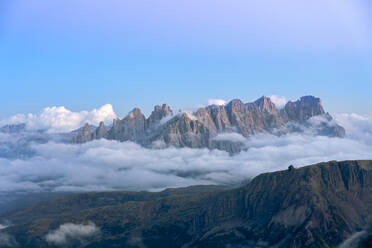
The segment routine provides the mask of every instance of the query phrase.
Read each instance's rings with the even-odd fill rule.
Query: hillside
[[[259,175],[244,187],[232,189],[215,186],[197,186],[181,189],[170,189],[159,193],[135,192],[88,193],[47,201],[3,217],[13,225],[1,231],[13,237],[21,247],[57,247],[52,243],[46,241],[46,234],[66,223],[82,224],[93,223],[99,231],[89,237],[70,239],[64,245],[72,247],[226,247],[336,247],[356,233],[361,242],[357,242],[362,248],[362,242],[367,247],[370,241],[372,218],[372,161],[346,161],[340,162],[332,161],[296,169],[291,167],[287,170]]]

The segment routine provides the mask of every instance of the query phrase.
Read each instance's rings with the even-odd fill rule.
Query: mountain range
[[[134,108],[124,119],[115,119],[111,127],[107,128],[102,121],[98,128],[93,128],[88,123],[77,132],[72,141],[74,143],[83,143],[102,138],[120,141],[132,141],[147,147],[159,148],[171,146],[180,147],[219,149],[234,153],[239,152],[245,148],[242,139],[230,138],[228,134],[237,134],[243,139],[258,133],[271,133],[277,135],[293,132],[302,132],[306,129],[312,129],[314,134],[335,137],[345,137],[345,129],[339,125],[335,123],[331,115],[325,112],[320,99],[312,96],[305,96],[294,102],[290,101],[281,109],[277,108],[270,98],[264,96],[251,103],[244,103],[238,99],[233,100],[225,105],[212,105],[200,108],[193,112],[182,112],[174,113],[168,104],[156,105],[150,116],[146,118],[139,108]]]
[[[372,247],[372,161],[346,161],[340,162],[332,161],[299,168],[289,166],[287,170],[259,175],[246,185],[236,188],[228,188],[220,186],[194,186],[186,188],[170,189],[157,193],[145,192],[115,192],[87,193],[50,200],[16,211],[1,218],[11,224],[0,231],[0,235],[7,235],[9,243],[16,247],[36,248],[41,247],[84,247],[88,248],[103,247],[107,248],[120,247],[200,247],[226,248],[231,247],[269,247],[286,248],[309,247],[319,248],[338,247],[343,248],[364,247]]]

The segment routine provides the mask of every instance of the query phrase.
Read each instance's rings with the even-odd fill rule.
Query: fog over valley
[[[345,138],[315,135],[312,126],[306,127],[300,132],[277,135],[269,133],[260,133],[246,137],[236,132],[220,133],[213,139],[244,143],[244,148],[240,153],[230,154],[225,151],[204,148],[148,147],[144,147],[131,141],[121,142],[114,140],[101,139],[81,144],[71,144],[72,133],[68,133],[89,121],[96,125],[100,121],[116,116],[109,104],[97,110],[75,113],[62,107],[45,109],[40,115],[24,115],[19,122],[26,123],[26,129],[18,132],[0,132],[0,189],[1,193],[18,192],[72,192],[126,190],[144,190],[157,191],[170,187],[177,187],[201,184],[219,184],[235,186],[248,181],[261,173],[286,169],[290,164],[299,167],[324,161],[337,160],[368,159],[372,158],[372,117],[355,114],[336,114],[333,121],[347,129]],[[15,117],[3,121],[15,120]],[[318,121],[314,116],[311,121]]]

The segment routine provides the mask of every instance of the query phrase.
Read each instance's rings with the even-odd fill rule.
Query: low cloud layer
[[[88,238],[90,238],[98,234],[100,230],[99,229],[94,223],[91,222],[87,224],[79,224],[67,223],[62,225],[57,229],[49,232],[45,237],[46,241],[51,244],[59,246],[63,246],[71,242],[75,242],[77,241],[81,243],[82,243]]]
[[[32,130],[46,130],[50,133],[67,132],[77,129],[87,123],[94,125],[98,125],[100,121],[103,121],[111,124],[116,115],[111,104],[106,104],[98,109],[94,109],[90,111],[73,112],[69,110],[62,106],[60,107],[50,107],[44,108],[40,114],[29,114],[25,115],[21,114],[16,115],[4,120],[0,120],[0,126],[8,124],[15,124],[26,123],[27,129]]]
[[[13,236],[9,235],[10,234],[0,232],[0,247],[5,248],[13,248],[18,247],[18,245],[16,241]]]
[[[214,140],[219,141],[226,141],[239,142],[243,142],[243,143],[247,141],[245,137],[238,133],[237,133],[231,132],[233,133],[222,133],[217,135],[214,139]]]
[[[149,149],[131,142],[123,142],[104,140],[98,140],[79,145],[62,143],[55,138],[38,142],[43,138],[33,134],[14,135],[10,134],[0,134],[0,193],[32,191],[36,192],[95,191],[118,190],[159,190],[169,187],[176,187],[200,184],[236,184],[256,176],[261,173],[285,169],[291,164],[299,167],[323,161],[338,160],[372,159],[372,116],[362,116],[354,114],[335,115],[336,122],[346,127],[347,138],[333,138],[314,135],[313,129],[306,130],[302,133],[295,133],[278,136],[263,133],[252,136],[247,139],[236,133],[221,134],[216,137],[217,140],[228,140],[245,144],[247,150],[233,156],[223,151],[216,150],[183,148]],[[164,148],[164,144],[154,144],[154,148]],[[320,121],[314,118],[313,122]]]

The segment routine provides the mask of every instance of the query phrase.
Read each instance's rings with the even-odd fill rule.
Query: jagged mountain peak
[[[228,103],[225,107],[228,111],[229,110],[235,112],[240,112],[244,111],[245,107],[245,104],[239,99],[234,99]]]
[[[102,120],[99,124],[99,128],[105,128],[105,125],[103,121]]]
[[[136,107],[137,108],[135,108],[129,113],[127,117],[130,118],[134,118],[140,116],[142,116],[143,115],[140,109]]]
[[[262,97],[258,99],[253,103],[260,108],[262,110],[267,111],[269,113],[277,113],[278,111],[278,110],[276,106],[271,100],[269,97],[263,96]]]
[[[114,120],[112,128],[106,134],[103,127],[99,127],[93,134],[81,132],[78,135],[85,137],[75,137],[73,143],[82,143],[93,139],[104,138],[121,141],[133,141],[145,146],[151,146],[152,142],[163,141],[167,146],[184,147],[206,147],[212,149],[216,148],[233,152],[240,151],[242,143],[237,144],[232,141],[217,142],[215,139],[218,134],[228,132],[236,132],[245,137],[262,132],[281,134],[276,130],[281,130],[285,133],[302,130],[297,128],[291,128],[301,124],[305,127],[313,125],[309,120],[313,117],[325,115],[321,100],[313,96],[305,96],[294,102],[288,102],[283,109],[279,111],[269,97],[264,96],[251,103],[244,103],[239,99],[234,99],[225,105],[211,105],[201,108],[194,112],[181,112],[174,114],[168,104],[156,105],[148,119],[144,116],[139,108],[134,109],[124,118]],[[317,126],[319,135],[334,136],[341,137],[345,135],[344,129],[333,121],[332,125],[323,124]],[[329,115],[324,118],[325,122],[331,122],[333,118]]]
[[[229,105],[231,106],[238,105],[244,105],[244,103],[239,99],[234,99],[230,101],[226,106],[230,106]]]
[[[81,131],[81,132],[86,133],[90,133],[91,129],[90,131],[90,127],[89,123],[85,123],[85,124],[82,130]]]
[[[314,116],[322,115],[326,114],[323,108],[321,99],[313,96],[307,95],[309,96],[304,96],[295,102],[289,101],[281,111],[281,112],[283,116],[286,121],[297,121],[301,123],[305,122],[310,118]]]
[[[149,119],[152,119],[156,121],[159,121],[160,119],[173,114],[173,112],[171,108],[170,108],[168,104],[161,104],[163,105],[158,105],[154,106],[154,109],[149,117]]]

